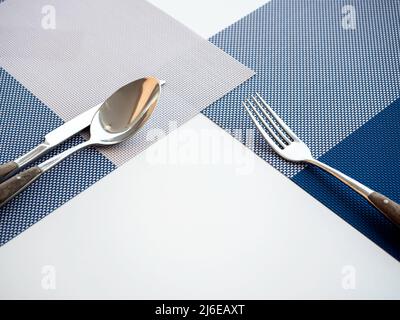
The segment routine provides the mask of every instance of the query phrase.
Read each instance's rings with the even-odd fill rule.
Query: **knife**
[[[103,103],[101,103],[84,112],[45,135],[44,142],[40,144],[20,157],[12,161],[6,163],[0,166],[0,182],[4,180],[29,163],[40,157],[61,143],[89,126],[95,114]],[[162,86],[167,82],[164,80],[160,80],[160,85]]]
[[[12,161],[6,163],[0,166],[0,181],[5,179],[24,166],[40,157],[61,143],[84,129],[89,126],[95,114],[101,105],[101,103],[84,112],[45,135],[44,142],[40,144],[20,157]]]

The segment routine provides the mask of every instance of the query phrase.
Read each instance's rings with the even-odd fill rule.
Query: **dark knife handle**
[[[46,153],[51,150],[54,145],[50,145],[48,142],[43,142],[19,157],[19,158],[13,161],[8,162],[4,164],[0,165],[0,182],[3,181],[15,173],[19,169],[21,169],[45,154]]]
[[[44,172],[40,168],[36,166],[28,169],[12,177],[0,184],[0,207],[2,206],[22,191],[40,176]]]
[[[2,181],[13,172],[19,168],[18,164],[16,162],[12,161],[11,161],[4,164],[0,165],[0,181]]]

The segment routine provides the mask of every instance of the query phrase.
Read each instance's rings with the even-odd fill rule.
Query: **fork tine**
[[[297,136],[284,122],[272,109],[261,96],[259,93],[255,93],[262,102],[265,107],[275,119],[277,122],[286,132],[294,141],[300,141],[300,140]]]
[[[258,111],[249,99],[247,99],[247,103],[249,104],[251,108],[268,131],[281,147],[283,148],[286,146],[279,137],[270,127],[266,122]]]
[[[262,127],[257,119],[253,113],[247,105],[246,102],[242,102],[242,104],[245,108],[247,112],[256,126],[259,131],[267,141],[270,146],[277,152],[281,150],[279,146],[283,148],[286,146],[276,135],[272,130],[265,122],[262,117],[254,107],[249,100],[246,100],[252,109],[257,115],[258,119],[263,123],[265,127],[268,131],[274,138],[276,142],[269,136],[263,127]]]
[[[289,144],[292,142],[286,135],[286,134],[282,132],[282,129],[278,127],[270,116],[265,110],[255,96],[251,96],[253,100],[258,106],[264,115],[268,120],[274,128],[285,141]]]

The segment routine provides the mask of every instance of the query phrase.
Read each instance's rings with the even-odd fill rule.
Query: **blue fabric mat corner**
[[[271,106],[311,149],[314,156],[400,203],[400,48],[399,44],[400,16],[400,1],[386,0],[379,1],[369,0],[326,0],[322,1],[306,0],[273,0],[211,38],[210,41],[256,72],[254,77],[203,111],[204,115],[229,132],[239,129],[255,128],[240,104],[242,100],[259,91]],[[400,231],[364,199],[334,178],[314,167],[308,166],[304,169],[280,159],[269,147],[260,134],[256,133],[254,146],[250,146],[256,154],[279,170],[347,222],[398,260],[400,260]],[[355,15],[355,28],[343,28],[343,21],[350,5]]]
[[[95,149],[90,148],[82,151],[72,156],[46,174],[40,179],[34,182],[34,187],[28,188],[23,194],[19,195],[0,209],[0,246],[4,244],[72,198],[115,169],[115,165]],[[51,109],[46,106],[5,70],[0,67],[0,164],[15,159],[42,142],[46,134],[62,124],[63,122]],[[49,157],[84,141],[79,135],[69,140],[51,152],[46,156],[38,160],[40,162]]]
[[[319,160],[333,166],[379,192],[400,203],[400,98],[325,154]],[[342,183],[328,174],[312,166],[308,166],[291,179],[342,218],[397,259],[400,260],[400,230],[388,220],[365,200]]]

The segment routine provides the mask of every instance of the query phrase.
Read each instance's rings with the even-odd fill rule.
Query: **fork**
[[[400,205],[387,197],[371,189],[350,177],[335,169],[319,161],[313,157],[310,150],[306,144],[300,140],[297,136],[270,107],[261,96],[257,92],[256,95],[252,95],[250,99],[245,100],[242,104],[258,130],[276,153],[286,160],[293,162],[303,162],[312,164],[322,169],[337,178],[366,199],[381,212],[398,227],[400,227]]]

